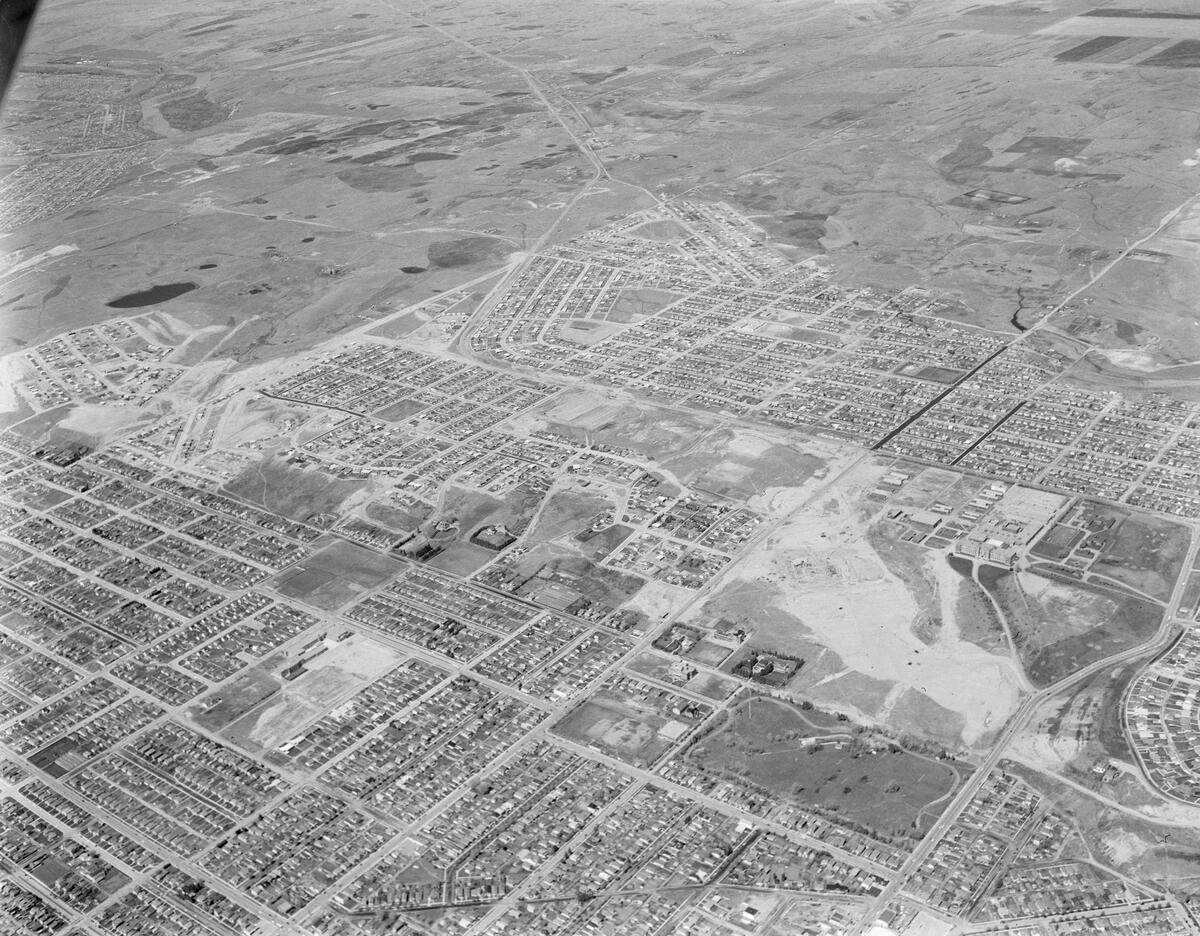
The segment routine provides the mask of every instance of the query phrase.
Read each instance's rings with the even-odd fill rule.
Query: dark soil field
[[[960,636],[965,640],[993,653],[1009,653],[1009,646],[1007,637],[994,605],[987,594],[973,578],[971,561],[957,556],[951,556],[948,560],[952,568],[961,575],[963,579],[955,605],[955,617]]]
[[[261,667],[255,667],[214,693],[204,697],[190,709],[189,715],[199,725],[209,731],[218,731],[279,690],[281,682]]]
[[[914,376],[923,379],[945,384],[952,384],[964,375],[962,371],[942,367],[930,366],[926,366],[918,370]]]
[[[187,131],[201,130],[219,123],[229,116],[229,108],[211,101],[200,91],[186,96],[167,101],[159,105],[158,109],[172,129]]]
[[[481,236],[465,238],[453,241],[443,241],[430,244],[427,251],[430,264],[435,267],[450,268],[503,259],[512,249],[511,245],[504,241],[494,238]]]
[[[1077,529],[1063,524],[1056,524],[1050,531],[1045,534],[1031,550],[1032,554],[1051,559],[1060,560],[1068,556],[1072,550],[1083,537],[1083,533]]]

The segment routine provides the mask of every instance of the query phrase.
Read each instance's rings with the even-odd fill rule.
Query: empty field
[[[1088,537],[1084,545],[1097,551],[1098,556],[1091,570],[1161,601],[1168,599],[1183,567],[1190,543],[1190,532],[1181,523],[1098,504],[1088,504],[1088,516],[1094,526],[1109,525]]]
[[[306,559],[299,568],[287,571],[275,586],[280,594],[297,599],[323,610],[335,609],[363,592],[379,585],[402,571],[406,566],[399,561],[360,546],[340,541],[331,544]]]
[[[674,729],[681,724],[655,713],[641,710],[609,695],[599,695],[582,704],[554,727],[555,732],[573,741],[608,753],[639,767],[649,767],[669,748],[676,735]]]
[[[334,512],[349,496],[363,487],[363,482],[342,480],[315,468],[299,468],[282,459],[271,457],[249,467],[228,482],[223,492],[298,521]]]
[[[252,752],[269,752],[277,748],[327,712],[345,702],[367,685],[382,676],[399,662],[402,654],[371,639],[356,635],[324,652],[308,663],[306,671],[292,682],[283,684],[282,689],[229,725],[222,734]]]
[[[1031,681],[1038,686],[1050,685],[1096,661],[1139,645],[1152,637],[1162,620],[1162,608],[1152,602],[1083,584],[1055,580],[1031,573],[1016,573],[984,565],[979,572],[980,581],[996,601],[1007,623],[1021,661]]]

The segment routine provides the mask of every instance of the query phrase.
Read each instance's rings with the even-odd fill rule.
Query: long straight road
[[[1166,648],[1174,638],[1173,613],[1178,607],[1186,582],[1185,574],[1176,584],[1160,625],[1155,635],[1148,641],[1098,661],[1029,696],[1011,717],[987,755],[898,872],[895,878],[873,903],[850,936],[858,936],[873,925],[882,911],[913,877],[932,851],[955,822],[1003,757],[1015,737],[1025,728],[1040,705],[1048,699],[1106,669]],[[1200,526],[1191,524],[1192,540],[1183,566],[1188,570],[1200,549]]]

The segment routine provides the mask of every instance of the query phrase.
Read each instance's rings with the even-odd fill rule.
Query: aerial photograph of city
[[[215,0],[202,4],[42,0],[17,58],[26,3],[0,3],[0,76],[15,64],[0,106],[0,936],[1200,936],[1200,0]]]

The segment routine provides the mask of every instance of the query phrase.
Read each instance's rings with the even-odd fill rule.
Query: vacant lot
[[[309,661],[306,671],[292,682],[283,683],[277,692],[268,693],[265,703],[251,703],[245,714],[225,728],[223,736],[252,752],[272,752],[330,710],[340,705],[394,667],[402,657],[401,653],[363,636],[356,635]],[[268,687],[268,683],[259,681],[239,690],[245,701]]]
[[[554,726],[554,731],[571,740],[606,752],[638,767],[649,767],[670,747],[672,734],[667,719],[656,713],[638,709],[608,695],[600,694],[587,701]]]
[[[587,533],[581,534],[575,538],[581,553],[587,558],[601,561],[610,554],[628,538],[633,531],[632,527],[616,524],[598,531],[594,534]]]
[[[1096,661],[1145,642],[1156,632],[1162,617],[1162,610],[1156,603],[1081,583],[1067,583],[1031,573],[1016,573],[993,567],[981,567],[980,581],[996,600],[1003,613],[1013,637],[1019,657],[1031,681],[1038,686],[1050,685]]]
[[[738,499],[749,499],[775,486],[797,487],[806,483],[826,462],[809,451],[783,443],[771,434],[739,428],[722,427],[706,433],[693,444],[679,446],[680,450],[669,454],[663,461],[663,465],[690,485],[701,490]]]
[[[563,550],[543,545],[532,550],[523,558],[520,567],[521,574],[529,576],[517,590],[518,594],[530,596],[543,595],[549,589],[562,592],[564,596],[573,595],[572,601],[583,598],[594,604],[617,608],[638,592],[646,582],[641,577],[597,564],[580,557],[564,555]]]
[[[1107,529],[1089,536],[1085,544],[1100,553],[1091,570],[1159,600],[1167,601],[1181,571],[1190,543],[1190,532],[1182,524],[1151,516],[1130,513],[1119,508],[1089,503],[1087,514],[1098,522],[1113,521]]]
[[[1121,720],[1121,698],[1128,685],[1146,665],[1148,659],[1143,657],[1098,672],[1081,684],[1074,686],[1051,716],[1043,723],[1042,730],[1052,737],[1062,737],[1077,744],[1096,759],[1109,758],[1132,763],[1133,758]]]
[[[222,492],[298,521],[304,521],[322,514],[332,514],[351,495],[363,487],[364,482],[341,480],[315,468],[298,468],[281,459],[272,457],[244,470],[226,484]]]
[[[255,667],[213,693],[204,697],[189,709],[190,716],[197,724],[210,731],[218,731],[225,726],[277,692],[283,683],[263,667]]]
[[[350,543],[337,541],[312,555],[297,568],[288,570],[275,586],[276,590],[284,596],[297,599],[323,610],[334,610],[365,591],[375,587],[401,572],[406,567],[402,562]]]
[[[544,505],[525,542],[529,545],[549,541],[568,534],[574,534],[589,529],[593,519],[603,513],[615,514],[616,505],[602,493],[562,490],[553,494]]]
[[[1087,854],[1126,874],[1145,880],[1153,879],[1181,897],[1193,897],[1200,893],[1200,834],[1191,821],[1179,821],[1184,814],[1171,808],[1157,807],[1165,818],[1170,817],[1170,824],[1159,824],[1151,818],[1140,818],[1128,811],[1110,807],[1045,773],[1011,761],[1003,761],[1003,768],[1024,780],[1056,803],[1057,808],[1071,817],[1086,843]]]

